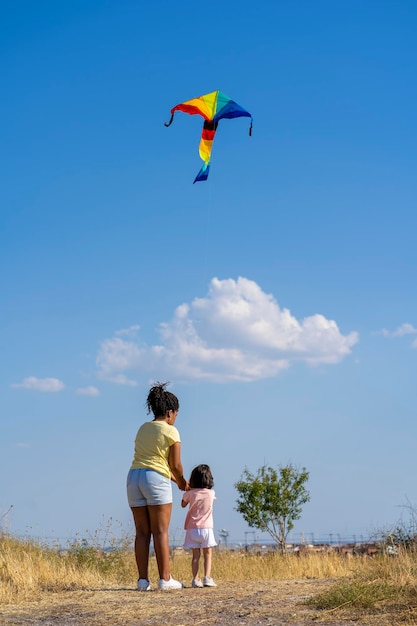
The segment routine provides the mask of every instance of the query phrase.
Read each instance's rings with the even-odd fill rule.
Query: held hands
[[[184,482],[178,483],[178,481],[177,480],[177,484],[180,490],[182,491],[186,491],[190,490],[190,488],[189,481],[188,481],[184,479]]]
[[[190,488],[189,481],[185,480],[182,476],[182,480],[180,481],[177,480],[173,473],[171,473],[171,480],[177,484],[178,488],[182,491],[186,491],[190,490]]]

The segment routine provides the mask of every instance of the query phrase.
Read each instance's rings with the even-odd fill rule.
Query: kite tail
[[[193,182],[193,184],[197,182],[204,181],[206,181],[208,177],[210,168],[210,164],[209,163],[207,164],[205,163],[200,170]]]
[[[249,136],[252,136],[253,120],[251,117],[251,122],[249,130]]]
[[[204,162],[204,164],[194,181],[194,182],[207,180],[209,172],[211,156],[212,147],[218,123],[219,122],[205,121],[204,123],[199,148],[200,157]]]
[[[164,126],[167,127],[168,127],[172,124],[174,117],[174,112],[173,114],[172,112],[171,117],[168,123],[166,122],[164,122]]]

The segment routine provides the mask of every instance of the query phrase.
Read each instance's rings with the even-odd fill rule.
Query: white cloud
[[[211,282],[209,292],[205,298],[196,298],[191,303],[178,306],[171,321],[160,324],[159,330],[161,341],[160,345],[144,346],[131,339],[127,340],[116,337],[104,340],[101,344],[97,358],[100,377],[123,384],[137,384],[126,376],[126,372],[137,371],[151,373],[159,378],[172,377],[179,379],[202,379],[221,382],[237,380],[248,381],[275,376],[296,362],[302,362],[312,365],[338,363],[351,352],[351,348],[359,340],[356,331],[342,336],[335,321],[329,320],[319,313],[298,321],[287,308],[282,310],[272,295],[264,293],[258,284],[245,278],[221,280],[213,278]]]
[[[98,388],[93,386],[89,386],[85,387],[81,387],[76,390],[76,393],[79,395],[89,396],[93,397],[101,395],[100,394],[100,392]]]
[[[417,348],[417,339],[416,339],[411,343],[413,344],[411,344],[413,348]]]
[[[11,387],[16,388],[20,388],[42,392],[49,393],[53,393],[62,391],[65,387],[64,383],[60,380],[56,378],[43,378],[43,379],[32,376],[26,378],[20,383],[16,383],[11,385]]]
[[[99,374],[100,378],[120,384],[133,386],[137,384],[134,380],[128,379],[123,372],[134,369],[140,369],[140,365],[145,356],[143,351],[133,342],[116,337],[102,341],[96,362],[99,368]]]
[[[380,332],[383,336],[388,337],[401,337],[407,335],[413,334],[417,334],[417,330],[412,324],[408,323],[402,323],[396,330],[390,331],[384,328]]]
[[[117,336],[122,336],[135,337],[140,329],[140,325],[133,325],[125,329],[121,329],[115,332],[116,337]]]

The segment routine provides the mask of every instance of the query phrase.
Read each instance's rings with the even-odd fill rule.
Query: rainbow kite
[[[165,126],[170,126],[173,121],[175,111],[181,111],[192,115],[199,114],[205,119],[199,149],[199,154],[204,163],[201,169],[195,178],[194,182],[207,180],[209,172],[212,147],[219,120],[226,118],[234,118],[243,116],[251,118],[251,123],[248,135],[252,135],[252,118],[251,114],[227,96],[221,91],[218,90],[182,103],[177,105],[171,109],[171,119]]]

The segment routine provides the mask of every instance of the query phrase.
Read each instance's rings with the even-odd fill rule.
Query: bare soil
[[[214,588],[194,589],[188,586],[182,590],[166,592],[152,591],[146,593],[127,588],[90,589],[81,591],[45,592],[39,600],[0,607],[0,626],[25,626],[29,625],[54,626],[194,626],[200,625],[221,626],[289,625],[296,626],[312,626],[318,624],[325,626],[345,626],[353,624],[371,626],[392,626],[398,623],[393,616],[381,610],[367,614],[358,614],[346,607],[330,611],[319,611],[305,604],[307,599],[325,590],[333,581],[316,579],[264,582],[228,583]]]

